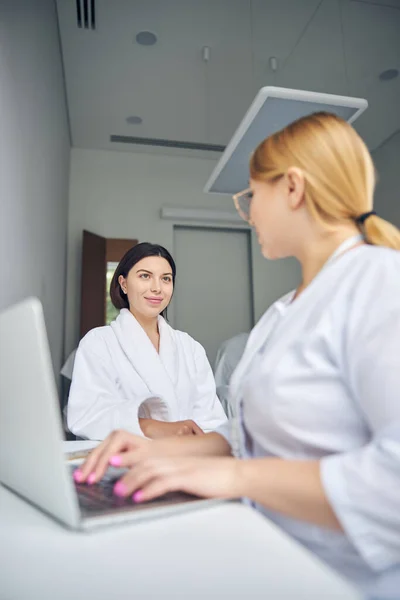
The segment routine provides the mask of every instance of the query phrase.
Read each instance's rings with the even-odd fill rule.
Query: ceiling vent
[[[76,0],[76,8],[77,24],[79,28],[83,29],[92,30],[96,30],[96,19],[95,4],[95,0]]]
[[[130,136],[116,135],[110,135],[110,142],[119,143],[141,145],[146,146],[174,148],[193,150],[199,150],[213,152],[222,152],[225,150],[225,146],[221,145],[172,140],[153,138],[147,138]]]

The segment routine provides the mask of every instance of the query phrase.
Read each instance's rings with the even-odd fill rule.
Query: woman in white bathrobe
[[[176,273],[175,263],[169,252],[161,246],[148,243],[141,243],[130,249],[121,260],[114,274],[110,287],[111,301],[120,311],[119,316],[110,325],[93,329],[81,340],[76,354],[68,405],[68,425],[73,434],[90,439],[101,440],[114,430],[120,428],[151,438],[175,435],[198,434],[215,429],[227,420],[217,396],[213,374],[203,347],[186,333],[173,329],[164,318],[169,303],[172,297]]]
[[[197,438],[148,442],[120,431],[112,435],[93,453],[76,476],[79,481],[99,480],[108,464],[134,467],[116,484],[115,493],[142,502],[174,489],[209,497],[246,498],[251,504],[338,571],[376,598],[399,598],[400,579],[400,231],[373,212],[374,168],[367,148],[351,126],[334,115],[320,113],[298,120],[261,143],[250,158],[250,189],[234,198],[241,213],[255,227],[263,255],[271,260],[294,255],[302,266],[302,284],[272,305],[252,331],[243,356],[231,379],[231,395],[239,418],[217,432]]]

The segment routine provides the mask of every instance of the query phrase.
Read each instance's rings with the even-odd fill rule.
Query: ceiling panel
[[[373,2],[351,0],[96,0],[96,31],[79,30],[76,21],[76,3],[72,0],[57,0],[73,144],[79,147],[147,151],[152,149],[110,144],[110,135],[134,136],[203,143],[226,144],[260,87],[270,85],[366,97],[370,107],[356,125],[372,148],[399,126],[399,78],[388,82],[380,82],[377,75],[386,68],[400,68],[400,1]],[[135,34],[142,30],[154,31],[158,37],[157,45],[144,47],[135,43]],[[132,115],[141,116],[143,123],[129,126],[125,119]],[[271,55],[278,59],[278,71],[272,72],[269,62]],[[204,45],[210,48],[210,59],[205,62],[201,56]]]
[[[277,85],[320,92],[348,95],[349,88],[346,79],[345,60],[344,56],[340,8],[339,0],[325,0],[320,2],[301,38],[285,61],[277,75]]]
[[[210,143],[227,144],[232,134],[254,96],[254,83],[252,65],[252,37],[250,11],[250,2],[242,0],[201,0],[202,15],[199,19],[199,27],[203,32],[203,40],[210,49],[210,60],[204,64],[204,70],[206,89],[206,135]]]
[[[363,4],[367,4],[379,6],[396,8],[400,10],[400,0],[350,0],[350,2],[355,3]]]
[[[277,81],[283,65],[298,43],[321,2],[321,0],[274,0],[252,0],[251,5],[253,39],[255,86],[254,95],[257,90],[266,85],[278,85]],[[276,75],[270,68],[269,61],[270,57],[276,57],[278,62],[278,71]]]
[[[74,142],[78,145],[85,145],[86,135],[96,135],[97,141],[106,142],[110,134],[139,135],[145,137],[163,137],[201,141],[205,141],[205,119],[204,108],[205,100],[204,71],[201,56],[202,37],[196,26],[196,10],[198,3],[187,0],[177,0],[166,2],[161,0],[133,1],[122,1],[96,0],[97,28],[95,32],[82,31],[72,26],[75,2],[62,0],[59,4],[60,22],[68,18],[68,27],[62,27],[62,41]],[[142,30],[154,31],[158,37],[158,43],[153,46],[140,46],[134,41],[136,33]],[[129,127],[124,120],[130,115],[139,115],[143,120],[143,125]]]
[[[383,140],[400,126],[400,78],[389,81],[380,81],[379,74],[383,71],[390,68],[400,68],[400,10],[376,4],[352,1],[343,3],[344,42],[350,91],[353,95],[365,97],[369,103],[368,111],[362,115],[356,125],[356,129],[361,133],[371,149],[377,148]]]

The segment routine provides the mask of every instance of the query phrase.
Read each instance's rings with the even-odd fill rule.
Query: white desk
[[[228,503],[200,511],[138,524],[124,525],[90,533],[72,533],[0,485],[0,598],[6,600],[82,600],[201,599],[227,598],[286,600],[358,600],[359,596],[344,582],[255,511],[238,503]]]

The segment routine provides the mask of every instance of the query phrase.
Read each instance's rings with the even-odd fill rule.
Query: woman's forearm
[[[151,443],[157,444],[157,452],[170,456],[231,456],[231,447],[223,436],[215,432],[211,432],[203,435],[187,436],[180,436],[165,438]]]
[[[293,461],[275,458],[265,458],[263,459],[242,460],[237,462],[238,474],[237,479],[241,496],[247,497],[271,510],[279,512],[291,518],[307,521],[314,524],[336,530],[343,530],[325,495],[320,476],[320,466],[318,461]]]

